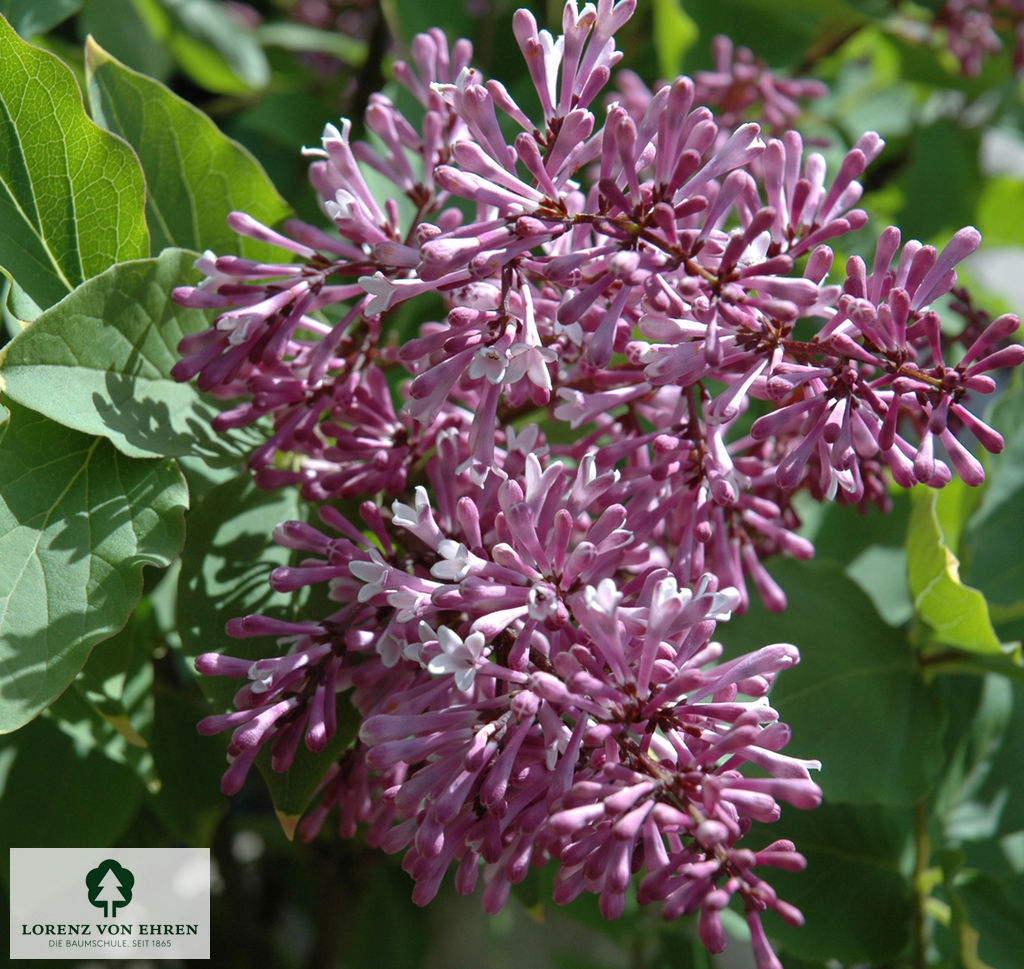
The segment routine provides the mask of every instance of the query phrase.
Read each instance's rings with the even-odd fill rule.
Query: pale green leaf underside
[[[207,327],[206,313],[177,306],[170,297],[173,287],[198,278],[191,266],[196,254],[178,250],[166,250],[160,257],[119,264],[84,284],[18,335],[7,349],[0,372],[10,398],[82,433],[106,437],[123,453],[131,457],[195,455],[216,459],[238,458],[232,435],[216,435],[209,426],[217,407],[202,398],[192,383],[177,383],[169,374],[179,357],[176,346],[184,335]]]
[[[977,653],[1001,653],[1000,642],[992,627],[985,598],[978,590],[965,585],[960,580],[958,559],[949,546],[936,509],[940,496],[934,490],[918,488],[912,496],[912,509],[907,542],[908,578],[917,613],[930,627],[939,642]],[[962,524],[954,522],[949,525],[958,534]]]
[[[19,728],[61,694],[82,667],[92,647],[121,629],[142,592],[142,565],[167,566],[179,552],[183,539],[187,489],[180,473],[171,461],[133,461],[119,454],[107,441],[72,431],[14,403],[9,403],[10,414],[0,452],[0,733]]]

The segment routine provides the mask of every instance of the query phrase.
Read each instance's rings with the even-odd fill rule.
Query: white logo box
[[[184,848],[11,848],[10,853],[10,959],[210,959],[210,849]]]

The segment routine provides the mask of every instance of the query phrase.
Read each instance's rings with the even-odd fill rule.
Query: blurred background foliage
[[[891,516],[829,507],[808,510],[805,529],[819,547],[815,563],[773,566],[792,603],[781,616],[753,609],[719,630],[729,649],[740,650],[775,640],[797,641],[805,657],[800,669],[781,677],[774,700],[794,730],[793,754],[823,759],[826,805],[808,815],[789,813],[762,838],[792,837],[811,863],[807,873],[778,876],[779,893],[803,908],[809,924],[797,931],[773,922],[787,969],[848,966],[1013,969],[1024,950],[1024,679],[1010,654],[1024,632],[1024,396],[1019,384],[1002,390],[994,423],[1008,438],[982,493],[951,486],[938,496],[898,496]],[[207,633],[244,609],[275,607],[262,583],[274,560],[265,540],[275,522],[295,515],[287,497],[258,495],[239,478],[182,458],[192,497],[188,525],[214,537],[166,569],[146,568],[144,596],[123,630],[102,643],[71,687],[37,719],[0,739],[0,831],[7,846],[209,845],[215,860],[213,963],[230,967],[465,969],[744,969],[751,958],[739,940],[719,959],[706,955],[689,920],[663,926],[655,913],[631,910],[615,924],[602,921],[592,898],[555,909],[543,871],[533,873],[504,913],[490,919],[448,887],[430,909],[417,910],[398,862],[326,833],[314,845],[291,844],[275,814],[283,805],[255,774],[235,799],[219,794],[226,740],[198,737],[194,724],[211,709],[187,658],[218,645]],[[888,144],[865,178],[871,224],[860,233],[863,254],[890,221],[911,237],[942,245],[960,225],[977,224],[986,241],[960,274],[975,306],[992,316],[1024,307],[1024,87],[1013,71],[1011,39],[972,76],[963,75],[942,29],[929,26],[942,0],[772,0],[640,0],[638,14],[618,38],[624,63],[646,82],[712,67],[711,38],[723,32],[781,75],[822,78],[830,93],[808,105],[800,130],[835,165],[863,130],[877,130]],[[85,85],[84,41],[88,35],[124,65],[165,83],[250,151],[297,214],[319,222],[299,147],[318,144],[324,123],[350,116],[356,126],[370,94],[381,88],[398,98],[390,68],[417,32],[436,25],[475,41],[476,64],[529,103],[529,88],[511,32],[512,0],[257,0],[0,0],[2,13],[22,37],[59,55]],[[985,595],[967,644],[950,642],[916,579],[948,552],[960,561],[943,579],[976,587]],[[557,31],[561,4],[534,0],[536,18]],[[746,931],[737,913],[728,926],[741,939]],[[224,504],[245,512],[225,524]],[[9,335],[20,326],[4,309]]]

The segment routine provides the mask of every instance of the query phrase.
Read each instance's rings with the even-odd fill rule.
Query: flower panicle
[[[232,731],[224,792],[238,791],[261,749],[269,749],[273,770],[288,770],[300,744],[322,752],[337,734],[341,701],[361,720],[357,738],[330,767],[298,833],[311,839],[334,811],[341,831],[402,856],[419,904],[431,900],[449,870],[460,893],[482,884],[483,907],[496,912],[532,864],[557,865],[556,902],[594,892],[607,918],[621,914],[630,884],[669,918],[692,913],[711,952],[724,946],[720,912],[734,895],[743,900],[758,968],[777,965],[759,918],[768,908],[795,925],[801,915],[772,891],[763,869],[799,870],[804,859],[788,841],[754,851],[739,844],[752,823],[818,804],[817,763],[784,754],[790,732],[768,700],[772,681],[800,658],[785,642],[726,660],[714,630],[749,604],[748,586],[773,610],[787,600],[765,563],[775,553],[809,559],[815,549],[800,533],[799,496],[886,507],[889,484],[943,486],[955,475],[976,486],[985,474],[975,447],[998,453],[1003,438],[975,413],[1003,370],[1024,363],[1015,315],[989,319],[957,284],[957,267],[978,249],[981,234],[965,226],[940,249],[882,230],[872,257],[835,267],[832,242],[866,226],[861,178],[885,146],[873,132],[852,143],[835,170],[792,129],[798,101],[822,93],[816,85],[773,78],[751,53],[716,40],[715,71],[649,89],[628,73],[605,101],[620,56],[614,36],[635,9],[631,1],[568,2],[556,37],[521,10],[512,23],[540,109],[535,118],[498,82],[473,68],[471,46],[432,30],[416,38],[394,74],[423,110],[415,124],[386,96],[371,97],[364,122],[374,141],[354,140],[349,121],[326,125],[320,145],[305,149],[324,222],[269,227],[236,212],[233,229],[282,253],[261,261],[204,253],[196,262],[204,280],[174,292],[180,304],[212,310],[212,325],[183,339],[174,376],[234,404],[215,418],[216,430],[267,429],[248,462],[261,488],[297,487],[322,522],[283,522],[273,537],[294,555],[269,578],[280,594],[320,587],[329,615],[286,620],[250,615],[228,624],[231,636],[275,641],[273,654],[257,660],[205,654],[196,668],[242,681],[231,711],[205,718],[202,732]],[[953,337],[941,316],[948,293],[966,325]],[[432,305],[432,316],[410,332],[406,304]]]
[[[275,636],[282,654],[253,662],[209,653],[196,659],[200,672],[243,680],[234,712],[207,717],[200,732],[233,731],[223,790],[236,791],[260,747],[269,746],[274,770],[286,769],[301,739],[317,751],[336,728],[333,693],[346,688],[361,721],[357,743],[325,778],[320,804],[303,821],[300,834],[312,838],[335,807],[344,833],[361,823],[384,850],[404,853],[403,865],[415,881],[414,899],[425,905],[453,867],[458,891],[471,892],[482,877],[485,909],[496,912],[533,863],[557,863],[555,899],[563,904],[585,890],[597,894],[606,917],[619,915],[636,868],[646,872],[638,887],[640,901],[661,904],[667,918],[700,911],[707,944],[724,946],[716,913],[736,893],[751,911],[772,907],[791,920],[799,918],[753,870],[761,865],[797,868],[803,861],[791,847],[766,848],[759,854],[736,845],[751,821],[776,819],[782,803],[812,808],[822,796],[809,771],[821,766],[780,753],[790,735],[765,697],[775,675],[799,661],[796,647],[780,643],[726,662],[712,632],[737,607],[741,596],[708,573],[690,587],[644,555],[651,520],[632,522],[625,506],[603,500],[618,484],[588,459],[577,468],[513,450],[504,466],[511,471],[496,488],[477,488],[467,470],[457,476],[463,496],[454,502],[444,499],[447,469],[431,464],[411,506],[394,500],[388,523],[366,507],[364,525],[388,530],[385,551],[337,514],[325,511],[325,529],[294,521],[279,527],[277,541],[309,557],[273,573],[275,588],[327,583],[340,608],[325,620],[300,622],[252,616],[232,621],[227,631],[238,638]],[[739,768],[754,764],[769,777],[747,778]]]

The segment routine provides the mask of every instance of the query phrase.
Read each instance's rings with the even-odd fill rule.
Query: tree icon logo
[[[117,908],[126,906],[132,899],[132,890],[135,879],[133,873],[109,858],[87,873],[85,881],[88,891],[88,900],[94,906],[104,908],[105,917],[117,916]]]

